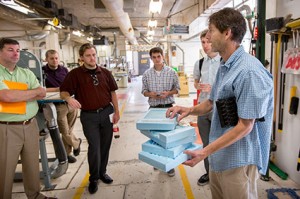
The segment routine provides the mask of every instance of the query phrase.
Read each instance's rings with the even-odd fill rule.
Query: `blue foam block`
[[[187,143],[179,146],[167,149],[166,149],[162,147],[152,140],[150,140],[142,144],[142,151],[154,154],[171,158],[175,158],[176,157],[181,153],[189,146],[191,145],[191,143]]]
[[[168,149],[169,148],[175,147],[180,145],[188,143],[193,142],[196,140],[196,134],[181,139],[166,143],[160,139],[159,134],[162,132],[155,131],[141,130],[141,133],[148,137],[158,144],[164,148]]]
[[[195,135],[195,128],[190,126],[184,126],[186,127],[180,126],[176,126],[176,129],[175,129],[171,131],[165,132],[161,132],[159,135],[159,139],[162,141],[167,143],[172,142],[183,139],[183,138]]]
[[[184,162],[189,159],[189,156],[188,155],[183,153],[179,154],[176,158],[170,158],[157,155],[142,151],[142,152],[139,153],[139,160],[140,160],[152,166],[165,172],[167,172],[172,169],[176,167],[180,164]],[[196,150],[202,148],[202,146],[197,144],[192,143],[187,149],[188,150]]]
[[[174,130],[177,124],[177,118],[169,119],[171,118],[166,118],[166,108],[151,108],[153,109],[149,109],[143,118],[137,121],[136,126],[137,129],[142,130]]]

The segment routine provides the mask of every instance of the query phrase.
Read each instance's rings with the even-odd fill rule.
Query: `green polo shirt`
[[[0,63],[0,90],[7,89],[8,89],[7,85],[2,81],[4,80],[23,83],[27,84],[28,90],[33,89],[34,89],[40,86],[40,85],[36,77],[33,72],[28,69],[18,67],[17,66],[13,72],[11,72],[6,68],[2,65]],[[0,121],[22,121],[27,120],[33,117],[37,114],[38,109],[38,105],[36,100],[32,101],[27,101],[26,104],[26,113],[24,114],[18,114],[0,113]]]

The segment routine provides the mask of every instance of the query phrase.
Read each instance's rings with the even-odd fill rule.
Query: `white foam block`
[[[148,140],[148,141],[142,144],[142,151],[154,154],[171,158],[175,158],[176,157],[181,153],[189,146],[193,143],[188,143],[171,148],[167,149],[166,149],[162,147],[152,140]]]
[[[189,159],[189,156],[188,155],[183,153],[183,152],[180,154],[175,158],[170,158],[153,154],[146,152],[143,151],[139,153],[139,160],[140,160],[152,166],[165,172],[167,172],[172,169],[176,167],[180,164],[184,162]],[[187,150],[196,150],[202,148],[202,146],[194,143],[187,148]]]
[[[149,109],[143,118],[137,121],[136,126],[137,129],[142,130],[174,130],[177,124],[177,119],[176,117],[172,119],[168,118],[166,118],[166,113],[167,109],[165,108],[151,108],[153,109]]]

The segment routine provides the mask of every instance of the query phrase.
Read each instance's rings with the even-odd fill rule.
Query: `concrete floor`
[[[141,144],[145,142],[148,138],[141,134],[136,128],[136,121],[144,115],[148,109],[147,98],[141,95],[141,77],[136,77],[129,83],[127,88],[121,88],[117,91],[119,100],[119,104],[121,115],[121,119],[119,125],[121,138],[117,139],[113,139],[107,172],[115,181],[109,186],[99,181],[99,190],[91,196],[87,190],[88,182],[87,142],[82,132],[82,128],[79,119],[76,121],[75,134],[79,137],[83,139],[82,150],[77,159],[77,163],[70,164],[66,174],[56,179],[51,179],[51,184],[56,185],[54,190],[48,191],[42,191],[48,196],[55,196],[61,199],[97,198],[106,199],[185,199],[210,199],[211,197],[209,185],[201,186],[197,186],[197,181],[200,176],[205,173],[204,164],[200,163],[193,168],[180,165],[175,169],[176,173],[175,177],[170,177],[164,173],[153,169],[153,167],[138,160],[138,154],[141,150]],[[269,182],[258,180],[259,198],[268,198],[266,189],[283,187],[300,189],[300,185],[296,184],[289,179],[284,181],[270,171],[271,178]],[[196,93],[193,87],[193,80],[191,78],[189,82],[190,95],[186,97],[177,97],[175,100],[177,105],[182,105],[189,106],[193,105],[193,101],[196,97]],[[21,199],[26,198],[24,191],[22,182],[15,182],[13,189],[13,199]],[[54,157],[52,141],[49,137],[46,142],[48,157]],[[188,124],[196,121],[196,117],[187,117],[181,124]],[[288,194],[280,193],[275,194],[280,198],[291,198]],[[43,181],[41,180],[42,189],[44,188]],[[296,193],[300,196],[300,190]],[[17,170],[21,169],[19,165]]]

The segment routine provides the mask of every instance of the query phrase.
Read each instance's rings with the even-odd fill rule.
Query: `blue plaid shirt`
[[[153,67],[144,72],[142,79],[142,94],[144,94],[144,92],[155,92],[160,93],[164,91],[170,91],[174,89],[178,91],[180,90],[180,87],[177,73],[171,68],[168,66],[164,66],[162,70],[161,69],[160,74],[157,74],[157,73]],[[149,97],[148,102],[150,106],[156,106],[160,104],[169,104],[174,103],[174,98],[173,96],[169,96],[164,99],[158,99],[150,98]]]
[[[217,172],[252,164],[257,166],[260,173],[265,174],[268,166],[271,132],[273,113],[273,85],[272,76],[256,58],[245,52],[242,46],[234,52],[226,62],[227,63],[222,62],[217,74],[215,83],[212,88],[210,99],[214,104],[211,130],[209,139],[210,143],[214,141],[220,137],[233,127],[221,128],[218,114],[215,105],[215,101],[221,99],[226,99],[234,96],[236,100],[239,118],[248,119],[255,119],[264,117],[265,121],[263,122],[255,122],[252,130],[248,135],[229,146],[209,156],[209,160],[212,170]]]

